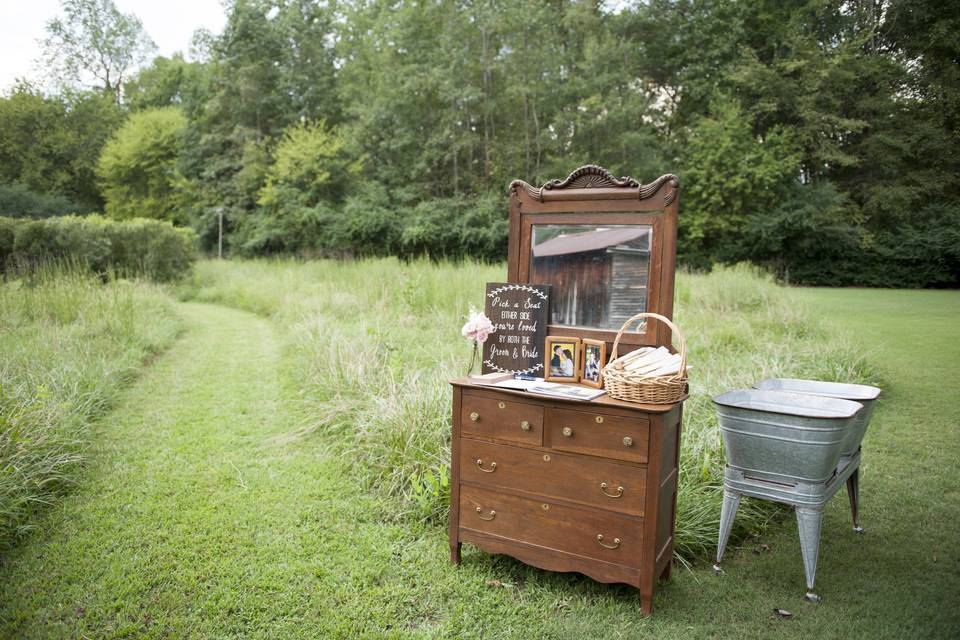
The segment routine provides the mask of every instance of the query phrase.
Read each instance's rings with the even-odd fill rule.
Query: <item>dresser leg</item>
[[[652,599],[652,594],[649,596],[645,596],[641,593],[641,612],[644,616],[648,616],[652,615],[653,604]]]
[[[671,576],[672,570],[672,560],[667,563],[667,564],[661,574],[659,580],[669,580]]]
[[[641,611],[643,615],[651,615],[653,607],[653,599],[656,587],[657,577],[654,566],[642,571],[638,582],[637,587],[640,593],[640,597]]]
[[[451,543],[450,548],[451,563],[458,566],[461,564],[461,551],[462,543],[456,542],[458,543]]]

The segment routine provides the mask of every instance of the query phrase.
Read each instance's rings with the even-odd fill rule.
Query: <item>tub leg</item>
[[[740,493],[724,489],[724,494],[721,511],[718,547],[714,571],[718,575],[722,572],[721,563],[732,527],[736,513],[738,509],[741,497]]]
[[[804,564],[807,590],[805,598],[812,602],[820,602],[820,597],[813,592],[814,586],[823,514],[823,506],[814,508],[804,507],[796,507],[796,514],[801,548]]]
[[[853,530],[858,533],[863,533],[864,529],[859,524],[858,509],[859,511],[859,467],[852,472],[847,481],[847,491],[849,499],[853,523]]]

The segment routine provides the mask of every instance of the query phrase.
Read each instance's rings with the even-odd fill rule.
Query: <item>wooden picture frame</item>
[[[603,382],[603,377],[602,370],[606,360],[606,343],[602,340],[597,340],[585,338],[581,340],[581,351],[579,367],[580,378],[580,382],[584,385],[596,388],[602,388]],[[594,355],[593,365],[591,365],[590,355]]]
[[[549,336],[545,339],[544,352],[544,380],[551,382],[575,382],[579,381],[580,365],[581,339],[577,337]],[[567,361],[572,362],[571,375],[556,375],[561,367],[565,370]],[[561,353],[553,353],[557,348],[561,349]]]
[[[520,179],[512,182],[509,189],[509,217],[508,282],[531,284],[538,277],[531,269],[532,242],[536,225],[591,225],[600,227],[634,225],[648,226],[650,239],[644,308],[633,309],[625,318],[641,311],[653,312],[672,318],[675,278],[676,244],[680,194],[680,182],[675,175],[666,173],[647,185],[628,176],[616,177],[604,168],[594,165],[585,165],[573,171],[564,179],[550,180],[538,188]],[[621,351],[629,351],[642,346],[670,346],[671,330],[658,322],[645,322],[637,330],[625,332],[621,339]],[[559,324],[555,317],[547,327],[547,336],[558,335],[605,340],[609,353],[619,327],[594,327],[576,324]],[[551,304],[555,308],[563,296],[562,287],[554,287]]]

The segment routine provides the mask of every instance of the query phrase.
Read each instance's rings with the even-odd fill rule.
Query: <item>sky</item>
[[[225,14],[219,0],[113,0],[122,13],[134,13],[142,22],[145,30],[157,46],[159,55],[169,56],[178,51],[187,54],[193,33],[197,28],[205,28],[214,33],[221,33],[225,20]],[[46,22],[59,14],[60,0],[0,0],[0,92],[9,88],[18,77],[38,78],[35,62],[41,52],[40,40],[44,39]]]

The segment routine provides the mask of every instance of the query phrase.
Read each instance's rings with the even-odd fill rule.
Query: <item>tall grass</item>
[[[448,499],[451,393],[447,379],[462,374],[470,354],[469,345],[459,337],[459,328],[470,305],[481,306],[485,282],[505,279],[505,267],[468,263],[402,262],[386,259],[353,262],[289,261],[201,262],[184,296],[226,304],[273,317],[289,330],[289,353],[303,393],[303,424],[291,440],[322,429],[329,442],[356,461],[358,473],[370,484],[399,499],[407,515],[438,522],[445,516]],[[746,266],[718,269],[708,275],[679,274],[675,318],[688,340],[691,366],[691,396],[685,405],[675,548],[682,559],[704,558],[714,549],[719,518],[723,462],[722,443],[709,397],[772,375],[855,381],[871,380],[872,374],[859,353],[845,339],[772,279]],[[763,528],[773,512],[769,507],[748,502],[740,508],[735,535],[742,536]]]
[[[96,277],[81,269],[49,266],[18,279],[0,280],[0,549],[35,526],[37,507],[49,503],[75,480],[86,450],[90,421],[104,411],[122,383],[131,377],[145,359],[172,341],[180,326],[173,313],[172,299],[159,288],[144,283]]]

